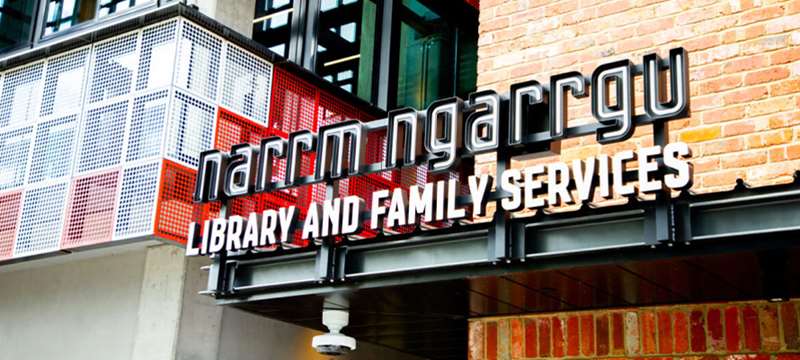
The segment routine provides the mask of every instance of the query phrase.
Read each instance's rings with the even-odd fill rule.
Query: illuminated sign
[[[213,149],[201,154],[194,196],[196,202],[222,201],[236,197],[343,179],[352,176],[413,166],[425,166],[434,173],[452,170],[461,158],[499,150],[548,143],[583,134],[591,128],[600,144],[624,141],[631,137],[637,125],[688,117],[689,101],[687,58],[684,48],[670,50],[668,63],[653,54],[646,55],[638,67],[626,59],[601,65],[587,78],[577,71],[552,76],[549,85],[529,81],[512,85],[507,97],[490,90],[471,94],[468,99],[450,98],[433,102],[425,112],[407,108],[389,111],[387,119],[368,124],[350,120],[321,127],[317,133],[305,130],[290,133],[288,138],[270,137],[262,140],[259,146],[244,144],[233,146],[229,154]],[[296,205],[240,216],[208,220],[190,227],[187,255],[199,255],[289,243],[297,230],[305,240],[356,234],[363,229],[362,215],[369,201],[368,223],[371,230],[483,216],[494,182],[501,195],[492,199],[507,212],[591,201],[596,194],[605,198],[685,189],[691,185],[690,149],[683,142],[623,151],[609,156],[601,155],[566,163],[558,162],[502,171],[497,179],[487,174],[468,176],[467,181],[472,204],[460,207],[456,200],[461,183],[454,179],[411,186],[407,189],[376,190],[369,199],[350,196],[311,203],[300,225]],[[588,97],[591,101],[591,112],[598,123],[568,128],[569,97]],[[376,164],[365,164],[367,134],[373,131],[387,131],[384,160]],[[638,74],[643,77],[643,114],[635,114],[634,79]],[[317,152],[312,176],[300,176],[300,170],[307,152]],[[285,160],[286,170],[283,180],[273,181],[273,162],[276,158]],[[627,164],[635,161],[638,175],[633,182],[623,178]],[[533,106],[547,106],[547,114],[531,116]],[[542,121],[546,123],[546,131],[533,132]]]

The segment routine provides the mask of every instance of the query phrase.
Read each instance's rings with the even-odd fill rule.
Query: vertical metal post
[[[511,230],[511,221],[508,214],[502,209],[500,200],[497,200],[494,214],[492,222],[490,226],[488,237],[488,259],[494,261],[506,259],[507,260],[512,257],[511,245],[514,240]],[[495,182],[497,191],[500,191],[499,181],[502,173],[510,167],[511,159],[511,152],[508,148],[507,143],[508,124],[504,121],[499,121],[500,126],[498,130],[498,148],[496,152],[496,163]],[[501,99],[501,114],[507,113],[508,109],[508,101],[505,99]],[[524,243],[524,238],[520,240]]]
[[[398,6],[396,0],[383,0],[381,3],[380,51],[378,59],[379,68],[378,66],[377,87],[376,102],[379,107],[384,109],[388,109],[395,106],[396,100],[396,82],[392,80],[397,78],[397,71],[399,51],[399,22],[396,10]]]
[[[654,207],[652,223],[653,228],[652,236],[647,236],[646,240],[649,244],[654,245],[665,242],[672,243],[675,239],[675,229],[674,210],[670,193],[666,191],[660,191],[656,193],[656,199]],[[654,144],[662,147],[666,145],[668,140],[668,127],[664,121],[655,121],[653,124],[653,136]],[[663,174],[666,170],[662,159],[658,159],[659,168],[659,172]]]

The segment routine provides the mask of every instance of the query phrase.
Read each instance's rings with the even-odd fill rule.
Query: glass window
[[[11,49],[27,44],[30,39],[32,28],[32,22],[36,1],[34,0],[0,0],[0,51]]]
[[[289,43],[291,36],[291,32],[293,5],[293,0],[256,0],[256,12],[253,27],[253,39],[264,45],[272,51],[284,57],[288,57]]]
[[[49,0],[47,3],[43,36],[44,36],[68,29],[74,26],[87,21],[107,16],[130,8],[135,5],[150,2],[146,0],[109,0],[94,0]]]
[[[417,108],[424,108],[434,100],[454,95],[465,96],[475,88],[477,55],[477,24],[468,22],[464,16],[461,23],[457,23],[444,17],[441,10],[434,10],[433,4],[417,0],[403,0],[399,14],[399,47],[397,63],[397,86],[395,107],[410,106]]]
[[[379,9],[375,1],[371,0],[322,0],[320,4],[319,21],[317,37],[317,48],[315,69],[317,74],[339,87],[364,99],[371,100],[373,87],[373,76],[375,72],[375,57],[377,48],[377,21]]]

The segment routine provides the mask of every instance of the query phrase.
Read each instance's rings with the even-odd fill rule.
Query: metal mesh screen
[[[272,102],[270,108],[270,127],[282,130],[287,133],[303,129],[309,129],[316,130],[315,125],[315,121],[317,101],[317,92],[313,86],[280,68],[275,68],[273,74]]]
[[[192,194],[196,175],[196,171],[181,165],[166,160],[163,162],[157,209],[155,235],[184,244],[188,235],[189,224],[193,221],[202,221],[206,206],[193,203]]]
[[[133,33],[95,45],[94,62],[88,97],[88,102],[93,103],[127,94],[131,92],[138,61],[137,45],[138,41],[138,33]]]
[[[27,169],[30,148],[33,135],[33,127],[25,127],[0,134],[0,190],[22,186],[25,180]]]
[[[0,127],[30,124],[34,121],[38,111],[42,90],[44,63],[39,62],[16,69],[10,71],[6,73],[3,84],[2,93],[0,97]]]
[[[67,182],[26,190],[24,196],[21,222],[14,251],[14,257],[25,256],[57,250],[61,235],[64,210],[66,204]]]
[[[126,157],[126,161],[131,161],[159,156],[161,151],[162,141],[167,113],[167,109],[169,102],[169,90],[163,90],[157,92],[138,97],[134,100],[128,139],[128,145]]]
[[[173,100],[167,135],[167,145],[166,156],[170,158],[187,164],[196,167],[199,160],[199,154],[212,147],[214,125],[215,107],[194,97],[180,92],[176,92]]]
[[[73,181],[66,218],[66,224],[61,244],[61,248],[70,248],[110,241],[113,230],[114,222],[115,201],[119,176],[119,170],[107,173],[80,178]]]
[[[221,40],[191,23],[184,21],[182,25],[181,33],[178,44],[177,64],[174,83],[175,85],[211,100],[216,100],[222,44]]]
[[[158,190],[158,181],[162,163],[156,162],[135,167],[124,170],[118,207],[114,238],[118,239],[152,234],[153,229],[153,220]]]
[[[176,50],[177,20],[172,20],[143,30],[142,35],[139,68],[136,90],[152,89],[166,87],[171,85],[175,62]]]
[[[126,100],[88,111],[83,122],[83,133],[81,137],[80,155],[77,172],[85,172],[119,164],[121,160],[124,134],[128,109],[128,101]]]
[[[21,198],[22,192],[13,192],[0,195],[0,260],[9,258],[12,256],[15,237],[16,237],[19,218]]]
[[[77,114],[65,117],[41,123],[37,128],[28,183],[35,183],[41,181],[70,176],[75,151],[78,128]]]
[[[42,104],[40,113],[43,117],[55,114],[59,116],[79,113],[83,102],[83,94],[85,79],[89,65],[90,48],[86,47],[48,60],[43,93]]]
[[[272,72],[272,65],[260,59],[249,53],[229,44],[226,49],[225,66],[225,72],[222,84],[221,105],[246,116],[255,121],[265,125],[268,124],[269,106]]]

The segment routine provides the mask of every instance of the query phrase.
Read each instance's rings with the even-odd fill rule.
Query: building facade
[[[0,345],[12,358],[193,359],[324,359],[311,346],[311,337],[325,331],[322,312],[335,309],[350,313],[343,332],[359,342],[350,359],[702,358],[787,360],[800,357],[800,250],[800,1],[543,1],[304,0],[198,1],[192,3],[120,1],[28,1],[0,4],[0,286]]]

